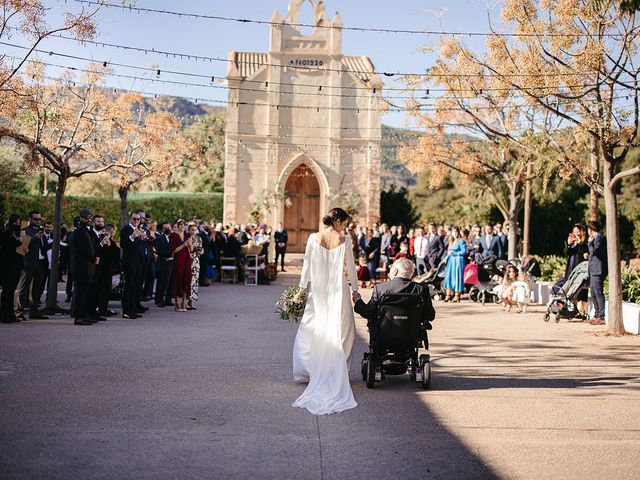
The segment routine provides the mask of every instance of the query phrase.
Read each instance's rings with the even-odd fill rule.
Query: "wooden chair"
[[[226,277],[230,278],[234,284],[237,283],[239,266],[237,257],[220,257],[220,268],[221,272],[220,283],[224,282]]]

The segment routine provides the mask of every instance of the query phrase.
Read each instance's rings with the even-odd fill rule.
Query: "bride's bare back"
[[[324,230],[316,233],[316,238],[319,244],[325,248],[329,249],[333,249],[338,247],[345,241],[345,237],[336,231],[332,228],[328,228]]]

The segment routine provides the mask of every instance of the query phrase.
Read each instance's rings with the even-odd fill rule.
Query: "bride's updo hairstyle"
[[[325,226],[329,226],[333,225],[337,221],[344,221],[348,219],[350,215],[346,211],[341,208],[333,208],[323,217],[322,221]]]

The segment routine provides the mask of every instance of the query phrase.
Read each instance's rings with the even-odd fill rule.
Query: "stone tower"
[[[342,22],[338,13],[330,21],[322,0],[290,0],[284,19],[276,10],[271,20],[269,53],[230,52],[227,79],[229,85],[226,136],[224,223],[242,223],[250,220],[253,213],[272,226],[281,221],[290,234],[289,251],[302,251],[309,234],[318,229],[324,212],[334,206],[353,206],[359,210],[354,216],[357,221],[368,223],[379,220],[381,114],[379,109],[382,84],[370,59],[364,56],[343,56],[342,51]],[[313,8],[313,19],[300,19],[300,8],[304,1],[309,1]],[[313,25],[310,34],[301,33],[300,23]]]

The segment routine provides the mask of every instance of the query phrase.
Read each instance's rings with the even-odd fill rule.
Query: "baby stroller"
[[[548,307],[544,315],[544,321],[548,322],[552,314],[555,314],[555,322],[558,323],[561,318],[566,319],[572,319],[580,316],[576,301],[580,292],[588,287],[589,274],[588,271],[588,262],[582,262],[576,266],[560,289],[559,293],[551,297],[547,305]],[[588,315],[584,314],[583,320],[588,320]]]
[[[478,283],[472,286],[469,292],[470,299],[475,302],[480,302],[484,305],[489,302],[499,303],[499,296],[492,290],[499,285],[505,269],[509,262],[502,260],[498,260],[496,256],[490,256],[480,262],[478,270]]]
[[[426,354],[419,354],[419,347],[423,345],[428,350],[428,341],[427,330],[430,326],[421,323],[423,299],[418,293],[387,293],[382,296],[379,303],[377,321],[369,325],[370,339],[369,352],[365,353],[361,365],[362,376],[368,388],[373,388],[376,381],[384,380],[387,375],[401,375],[408,372],[411,381],[419,382],[423,389],[429,389],[431,378],[430,356]]]
[[[433,300],[437,301],[445,296],[445,293],[442,285],[445,275],[446,263],[444,260],[439,263],[437,270],[435,267],[422,275],[418,276],[413,279],[414,282],[426,285],[429,287],[430,295]]]

